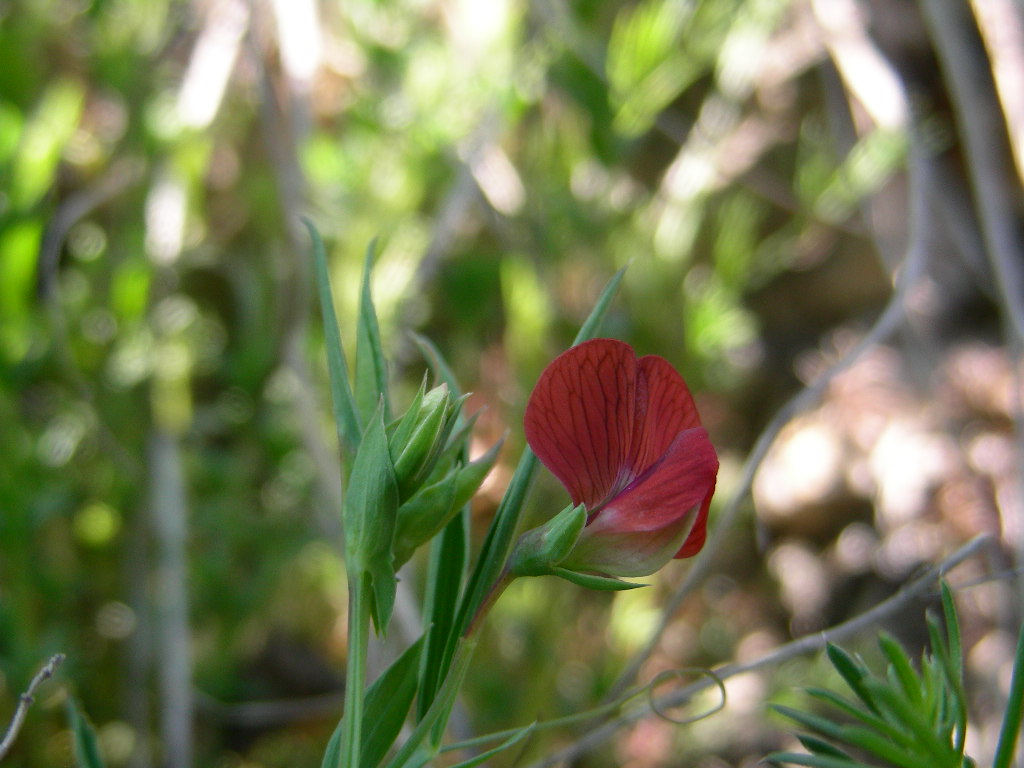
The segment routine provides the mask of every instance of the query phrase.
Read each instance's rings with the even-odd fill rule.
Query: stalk
[[[370,576],[365,572],[350,575],[349,589],[348,637],[349,641],[346,676],[341,757],[339,768],[356,768],[360,765],[362,723],[370,617],[370,609],[368,592]]]

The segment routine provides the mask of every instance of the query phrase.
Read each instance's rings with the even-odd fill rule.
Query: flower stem
[[[354,767],[360,764],[362,722],[370,616],[369,593],[369,573],[350,573],[349,584],[348,640],[348,655],[346,667],[344,718],[340,768]]]
[[[507,565],[491,587],[481,602],[465,631],[463,637],[470,638],[476,633],[483,619],[500,596],[515,577],[510,572]]]

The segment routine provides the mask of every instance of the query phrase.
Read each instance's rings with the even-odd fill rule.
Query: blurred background
[[[473,398],[479,451],[509,432],[501,460],[473,505],[475,533],[482,535],[522,449],[521,411],[538,373],[572,338],[611,274],[630,264],[603,331],[671,361],[689,381],[723,462],[702,579],[677,611],[662,610],[694,564],[676,560],[641,590],[599,595],[547,578],[514,585],[494,609],[454,724],[465,736],[582,711],[600,702],[664,617],[667,625],[638,671],[642,683],[664,670],[754,660],[790,638],[817,632],[868,609],[980,532],[994,544],[951,575],[962,613],[975,718],[967,750],[982,760],[991,753],[1022,606],[1017,568],[1023,548],[1020,355],[1024,339],[1020,175],[1024,134],[1024,13],[1014,0],[488,0],[180,0],[0,0],[0,724],[9,723],[20,693],[51,653],[68,654],[57,680],[43,687],[6,764],[61,767],[73,762],[64,700],[73,695],[94,722],[107,766],[317,767],[341,708],[346,650],[344,566],[340,558],[340,484],[304,215],[328,241],[342,334],[350,350],[360,263],[371,239],[380,238],[374,291],[396,388],[410,397],[426,369],[409,332],[432,338]],[[794,687],[836,683],[819,654],[730,679],[726,711],[685,728],[651,717],[563,764],[585,768],[755,765],[768,751],[795,743],[764,703],[804,701]],[[423,559],[404,569],[395,646],[415,637]],[[569,728],[538,736],[494,765],[538,765],[585,731]],[[772,426],[773,443],[747,495],[743,464],[779,409],[803,391],[801,402]],[[564,490],[542,470],[527,511],[534,522],[565,506]],[[888,629],[915,650],[924,640],[923,604],[911,603]],[[871,630],[850,642],[876,662]]]

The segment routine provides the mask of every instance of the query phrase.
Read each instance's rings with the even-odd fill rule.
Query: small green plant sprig
[[[810,688],[806,693],[840,713],[844,721],[776,704],[773,709],[809,731],[796,736],[809,753],[777,752],[766,757],[768,764],[810,766],[814,768],[877,768],[882,765],[897,768],[973,768],[977,763],[966,754],[967,706],[963,683],[963,653],[958,619],[951,589],[942,581],[941,588],[945,630],[931,613],[927,618],[931,652],[925,652],[917,669],[902,646],[893,637],[881,632],[877,642],[888,663],[885,675],[873,673],[860,659],[831,643],[826,649],[830,661],[855,696],[845,697],[826,689]],[[992,768],[1010,768],[1020,727],[1024,694],[1024,631],[1022,627],[1016,654],[1010,695]]]
[[[537,459],[526,449],[505,493],[474,564],[470,564],[468,501],[497,459],[497,445],[476,461],[469,463],[467,442],[473,419],[461,418],[464,396],[439,351],[425,339],[416,340],[441,384],[429,391],[422,387],[403,417],[392,414],[383,347],[370,291],[373,245],[367,255],[360,292],[354,372],[350,376],[334,311],[324,245],[314,227],[307,222],[312,241],[335,419],[341,448],[345,498],[342,512],[349,597],[349,656],[347,663],[345,711],[327,747],[322,768],[417,768],[429,764],[440,753],[446,726],[477,642],[474,629],[509,579],[506,568]],[[366,686],[366,653],[371,621],[379,634],[386,633],[394,603],[396,570],[419,546],[429,546],[424,605],[424,632],[374,683]],[[594,336],[622,278],[622,270],[612,278],[577,337],[577,344]],[[470,768],[513,746],[534,730],[530,724],[505,735],[500,745],[457,764],[456,768]],[[400,745],[396,743],[411,709],[413,729]]]

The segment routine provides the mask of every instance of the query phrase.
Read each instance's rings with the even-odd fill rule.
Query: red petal
[[[697,518],[688,536],[683,545],[673,559],[692,557],[699,553],[705,542],[708,511],[715,487],[713,482],[698,513]]]
[[[639,476],[662,457],[679,434],[685,430],[700,427],[700,419],[690,391],[679,373],[665,360],[659,356],[649,355],[638,360],[637,389],[637,434],[634,440],[634,453],[629,462],[634,476]]]
[[[594,517],[562,565],[573,570],[594,571],[619,576],[642,576],[654,573],[680,552],[688,548],[695,534],[702,539],[706,516],[706,505],[713,489],[718,466],[717,458],[704,428],[695,428],[683,432],[647,476],[640,478]]]
[[[596,516],[592,524],[604,529],[620,532],[633,531],[657,531],[684,516],[699,505],[704,514],[714,488],[718,467],[717,455],[704,428],[698,427],[679,434],[661,460],[651,468],[647,474],[638,478]]]
[[[635,426],[636,378],[637,361],[632,348],[625,343],[610,339],[594,339],[573,347],[556,358],[543,372],[528,402],[525,415],[525,432],[528,443],[540,459],[568,490],[575,504],[583,503],[592,510],[610,498],[628,479],[628,463]]]

